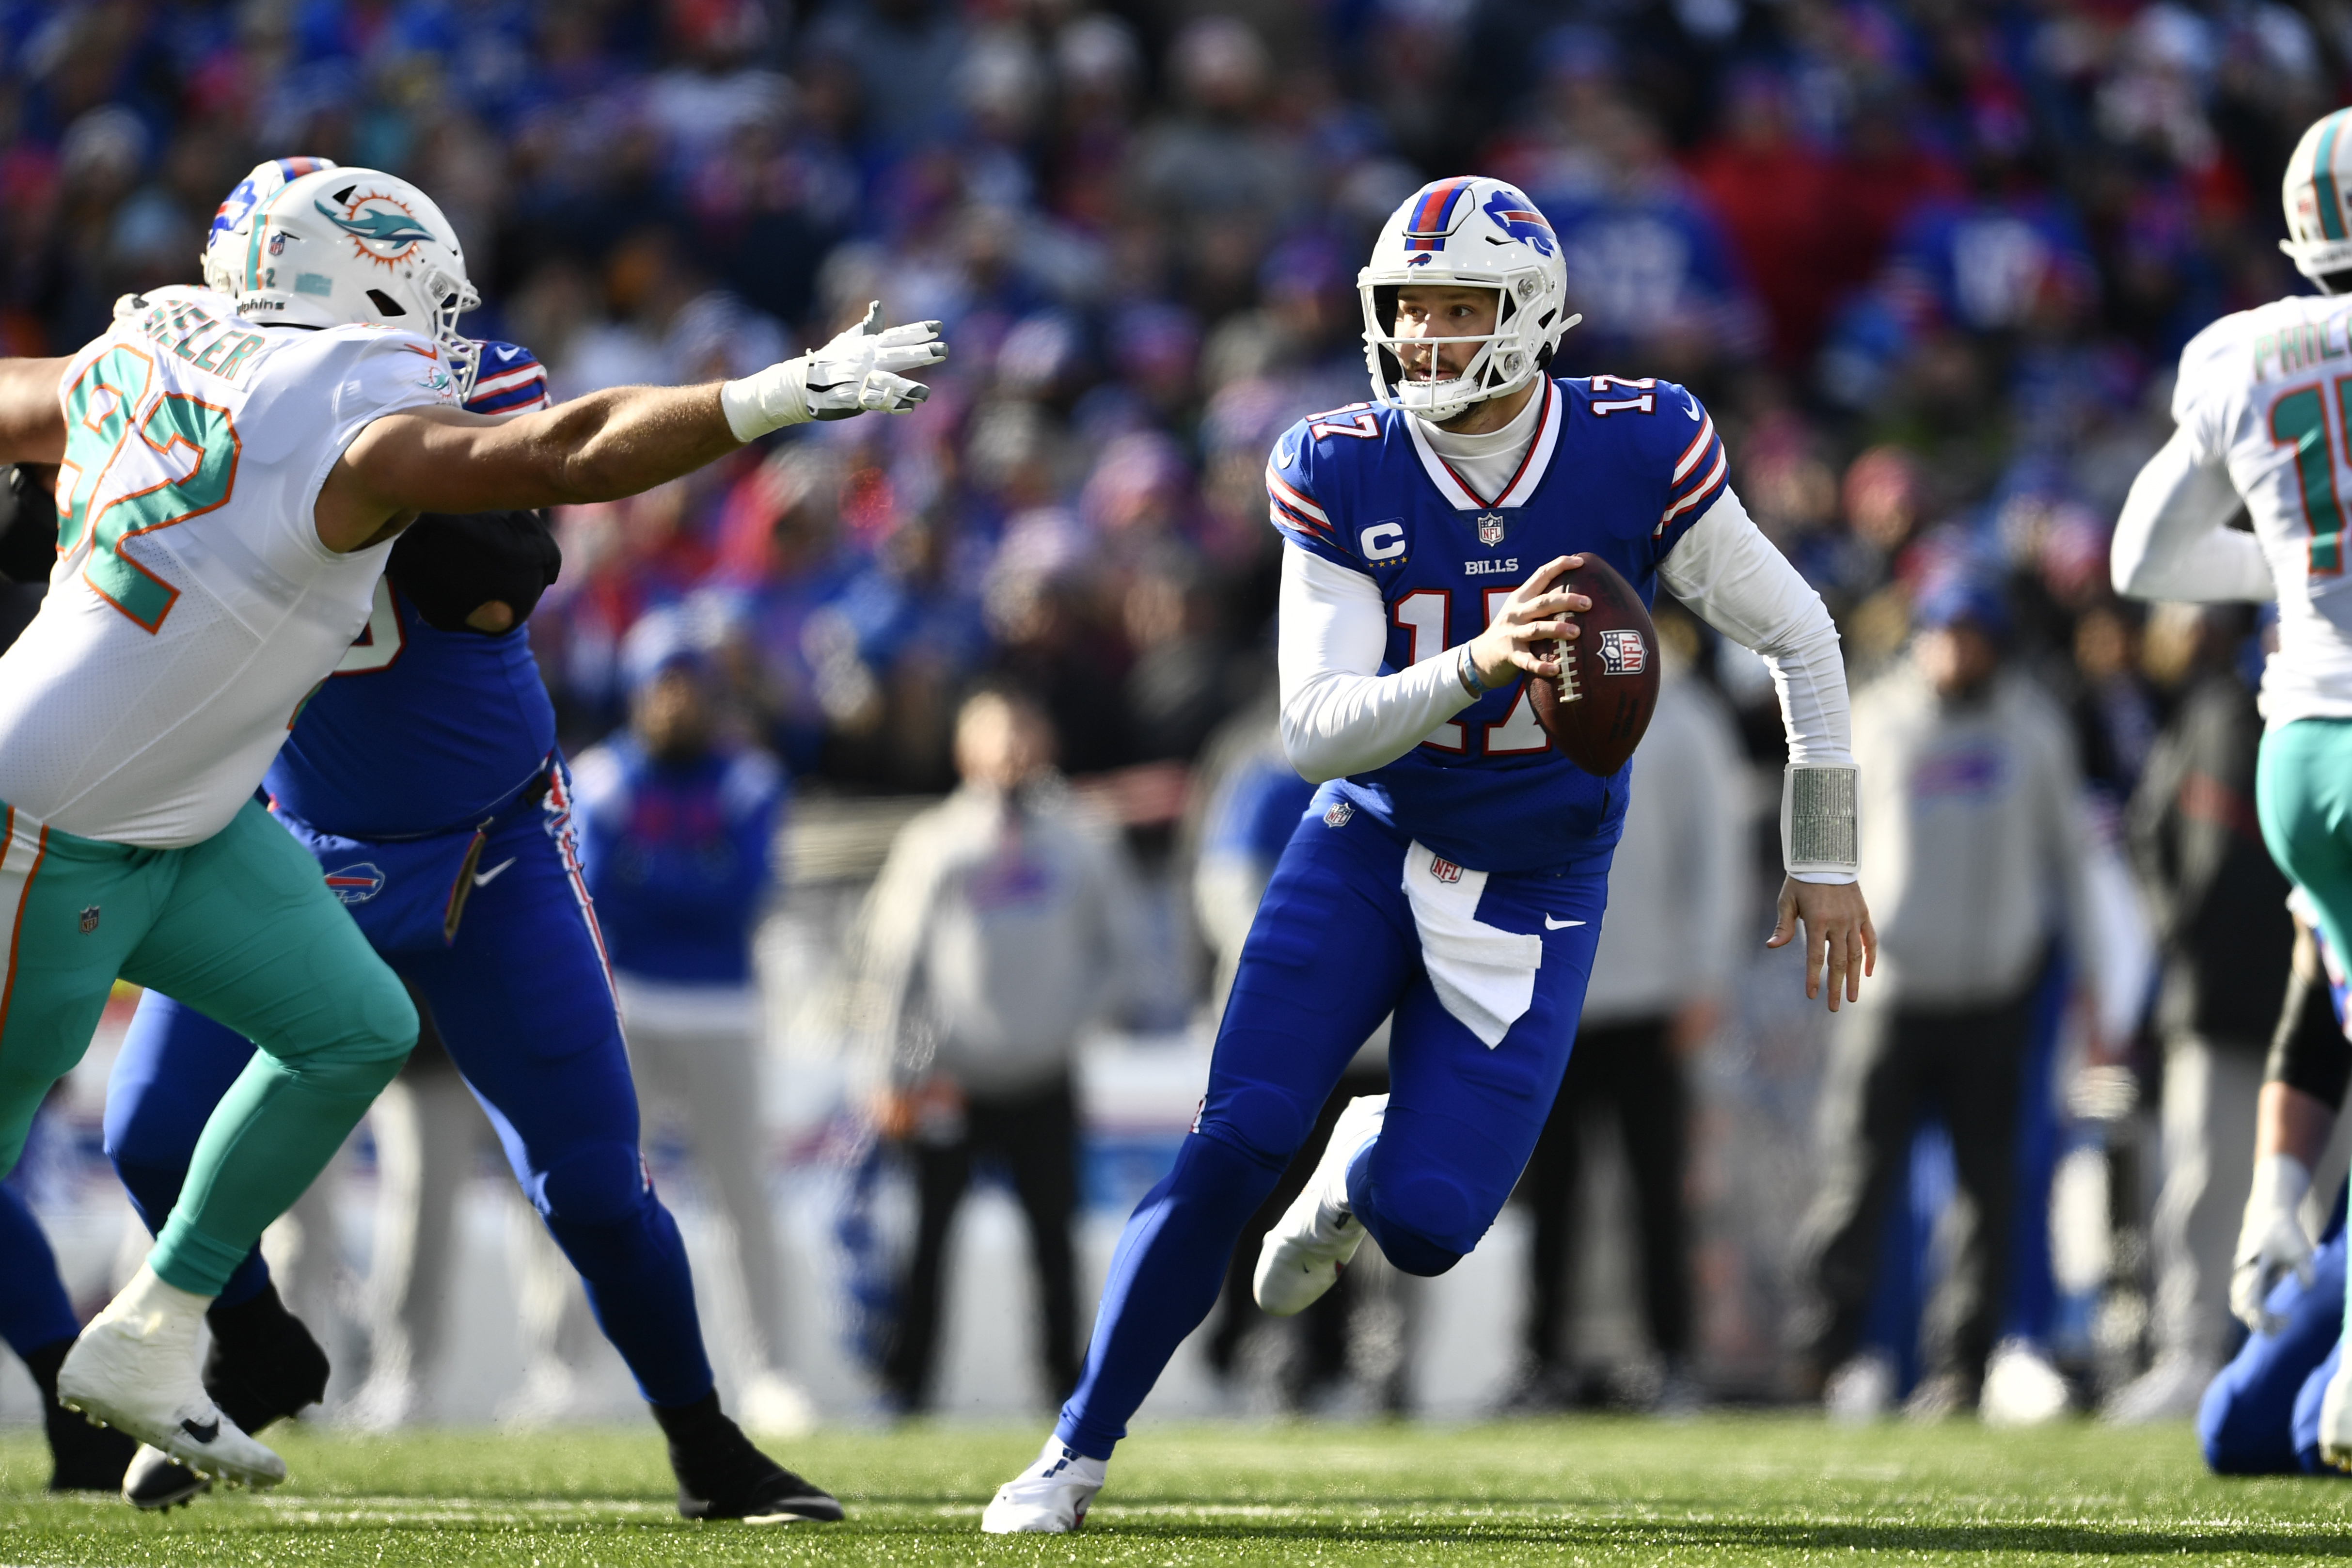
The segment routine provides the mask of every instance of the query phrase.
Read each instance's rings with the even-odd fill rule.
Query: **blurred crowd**
[[[1354,278],[1380,221],[1428,177],[1472,170],[1516,181],[1550,218],[1580,311],[1558,370],[1675,377],[1713,409],[1748,509],[1831,605],[1856,686],[1902,678],[1916,629],[1981,643],[1950,690],[2019,682],[2067,801],[2043,826],[2063,843],[2116,843],[2154,758],[2140,867],[2164,899],[2166,804],[2189,800],[2158,739],[2260,645],[2252,617],[2150,618],[2109,591],[2106,542],[2126,488],[2168,432],[2171,368],[2186,339],[2215,316],[2304,289],[2279,252],[2278,179],[2298,134],[2352,86],[2352,10],[2328,0],[322,0],[0,2],[0,350],[65,353],[98,332],[119,292],[188,279],[213,205],[260,156],[319,154],[411,177],[450,214],[486,303],[467,329],[537,353],[559,398],[606,385],[740,375],[827,337],[881,299],[891,321],[939,318],[954,352],[916,414],[800,427],[645,497],[560,516],[564,570],[532,621],[532,641],[574,751],[615,731],[630,713],[629,635],[656,611],[709,678],[715,732],[774,752],[804,788],[940,794],[958,781],[957,713],[973,689],[1022,693],[1013,713],[1070,776],[1213,757],[1193,805],[1264,758],[1277,538],[1265,522],[1262,464],[1283,426],[1366,395]],[[977,1087],[924,1173],[928,1263],[961,1193],[971,1144],[1068,1135],[1067,1064]],[[1829,1378],[1864,1345],[1874,1239],[1894,1175],[1877,1169],[1814,1216],[1830,1307],[1814,1348]],[[1587,1088],[1654,1112],[1727,981],[1626,998],[1622,1064]],[[2071,944],[2076,984],[2095,977],[2077,867],[1980,988],[2021,1060],[2053,943]],[[1762,666],[1682,622],[1679,657],[1752,763],[1778,771],[1780,725]],[[1690,1339],[1688,1286],[1658,1279],[1647,1308],[1671,1384]],[[1983,1376],[2000,1314],[1984,1299],[1953,1308],[1965,1397]],[[2184,1307],[2168,1352],[2210,1369],[2225,1320]],[[1067,1249],[1051,1258],[1050,1378],[1068,1380]],[[986,847],[1025,818],[952,815],[927,828]],[[1045,1182],[1024,1196],[1043,1247],[1075,1200]],[[902,1337],[891,1375],[919,1404],[929,1350]],[[1999,1237],[1973,1240],[1979,1299],[2002,1289]],[[1996,1207],[1983,1160],[1957,1125],[1963,1187]],[[1656,1206],[1642,1221],[1654,1254],[1682,1247],[1679,1215]],[[2153,1031],[2201,1038],[2179,991]],[[2006,1138],[2022,1112],[2005,1100],[1978,1119]],[[2121,1060],[2140,1013],[2095,1043]],[[1561,1353],[1538,1325],[1528,1352],[1548,1373]],[[2227,790],[2188,816],[2228,825]],[[923,1339],[937,1278],[914,1282]],[[1907,1100],[1877,1132],[1908,1140]],[[1539,1217],[1555,1260],[1569,1220]]]

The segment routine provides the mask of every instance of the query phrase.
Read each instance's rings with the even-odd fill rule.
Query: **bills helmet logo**
[[[1646,668],[1646,647],[1639,631],[1628,628],[1604,630],[1601,633],[1597,651],[1605,672],[1612,675],[1639,675]]]
[[[239,183],[218,206],[209,227],[206,247],[221,235],[237,229],[261,201],[297,178],[333,166],[330,161],[313,157],[297,157],[274,160]]]
[[[352,238],[356,254],[382,264],[388,269],[413,252],[418,243],[436,237],[400,203],[383,194],[362,194],[354,186],[337,196],[344,205],[341,212],[320,201],[314,201],[315,210]]]
[[[1556,240],[1554,232],[1542,216],[1525,196],[1508,187],[1502,187],[1491,195],[1483,208],[1487,216],[1512,237],[1530,246],[1546,258],[1553,256]]]
[[[359,863],[326,873],[324,879],[328,889],[343,905],[350,906],[363,903],[377,896],[383,889],[386,879],[384,873],[374,863]]]
[[[1449,884],[1458,883],[1464,869],[1456,864],[1441,857],[1433,856],[1431,866],[1431,875],[1438,882]]]
[[[1479,516],[1476,521],[1477,538],[1482,545],[1492,546],[1500,543],[1505,536],[1506,527],[1504,520],[1498,512],[1489,511]]]

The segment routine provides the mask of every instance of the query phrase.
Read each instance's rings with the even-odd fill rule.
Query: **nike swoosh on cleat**
[[[1559,930],[1582,926],[1588,923],[1581,921],[1556,921],[1548,915],[1544,917],[1546,930]]]
[[[478,888],[487,885],[516,862],[516,858],[511,858],[488,870],[476,873],[473,879],[473,886]]]
[[[220,1430],[220,1422],[216,1420],[201,1426],[190,1418],[184,1418],[180,1424],[183,1430],[200,1443],[210,1444],[217,1439]]]

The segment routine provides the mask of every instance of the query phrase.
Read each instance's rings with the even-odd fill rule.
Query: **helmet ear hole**
[[[371,288],[365,292],[381,314],[389,317],[404,316],[406,312],[404,307],[380,289]]]

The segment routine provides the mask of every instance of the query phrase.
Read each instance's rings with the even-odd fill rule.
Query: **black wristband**
[[[2332,1109],[2340,1110],[2352,1078],[2352,1041],[2347,1041],[2335,1011],[2327,984],[2296,970],[2290,976],[2266,1063],[2265,1082],[2280,1082],[2312,1096]]]

